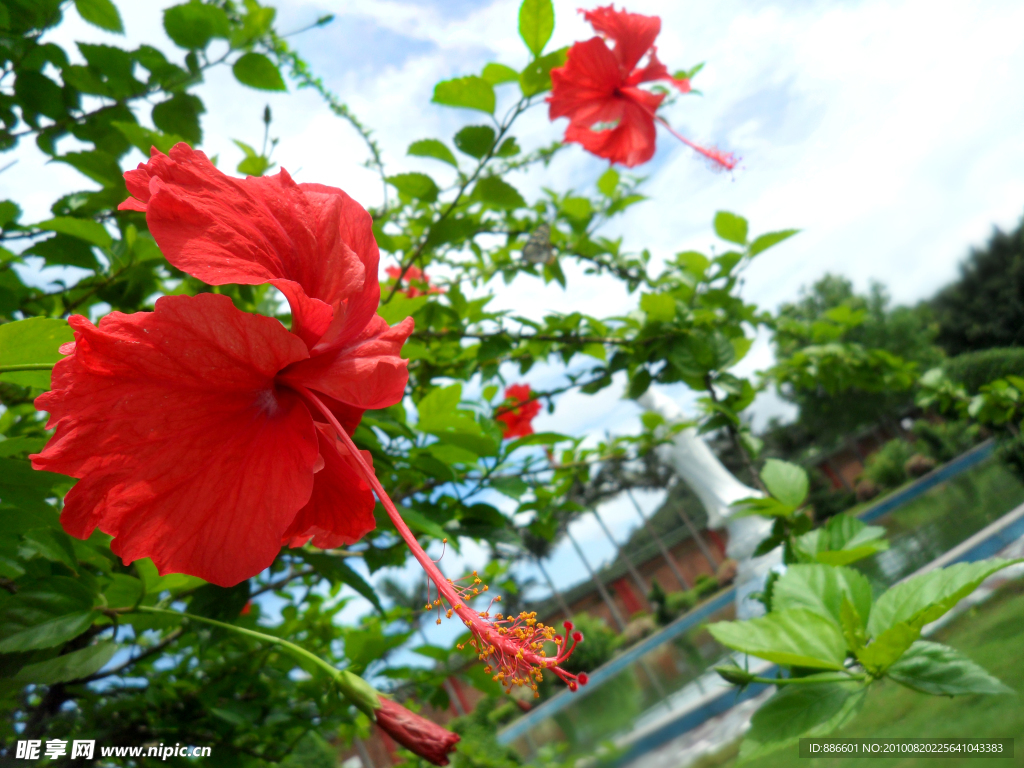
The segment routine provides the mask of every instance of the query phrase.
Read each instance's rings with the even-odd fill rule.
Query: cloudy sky
[[[988,0],[984,3],[914,0],[819,1],[721,0],[714,2],[633,0],[629,10],[662,16],[659,56],[672,70],[707,62],[695,84],[705,95],[680,99],[664,115],[682,134],[743,156],[735,174],[712,173],[695,154],[661,131],[656,156],[644,168],[652,201],[635,207],[607,233],[624,237],[626,247],[662,255],[715,243],[709,225],[716,210],[732,210],[749,218],[753,233],[794,227],[802,234],[763,256],[748,272],[745,295],[772,308],[827,271],[846,274],[862,289],[874,278],[886,283],[897,302],[916,302],[952,278],[970,246],[985,241],[993,226],[1012,227],[1024,208],[1024,101],[1019,96],[1024,74],[1024,5],[1014,0]],[[333,24],[292,38],[318,74],[375,130],[391,172],[437,169],[437,163],[405,157],[407,144],[425,137],[447,138],[478,116],[429,104],[435,81],[478,71],[491,60],[522,68],[527,53],[516,32],[517,0],[340,0],[280,4],[279,30],[300,29],[324,13],[337,14]],[[379,181],[360,165],[366,156],[359,138],[310,92],[271,95],[246,89],[220,70],[202,87],[206,108],[204,149],[230,168],[242,158],[230,139],[259,143],[263,105],[274,109],[273,135],[281,138],[275,158],[299,179],[340,186],[367,205],[379,201]],[[17,150],[18,164],[0,176],[3,194],[25,202],[28,221],[42,219],[58,195],[83,186],[80,175],[58,164],[46,164],[31,144]],[[501,294],[499,303],[538,313],[553,307],[606,314],[630,307],[622,290],[573,274],[570,293],[526,280]],[[575,432],[635,429],[637,408],[608,391],[597,400],[567,396],[553,416],[541,416],[537,427]],[[544,185],[584,187],[607,166],[573,147],[545,171],[514,181],[529,196]],[[173,51],[160,26],[161,3],[120,3],[130,43],[155,42]],[[591,35],[572,2],[556,1],[555,48]],[[516,135],[527,149],[559,138],[561,125],[549,123],[542,108],[525,117]],[[56,41],[124,41],[85,25],[70,10],[68,22],[50,36]],[[613,554],[596,525],[581,522],[579,534],[598,561]],[[637,520],[626,504],[612,503],[605,514],[617,535],[625,535]],[[582,576],[577,557],[559,551],[555,579],[566,584]],[[771,361],[762,342],[745,362],[749,371]],[[763,416],[779,409],[769,398],[758,406]]]

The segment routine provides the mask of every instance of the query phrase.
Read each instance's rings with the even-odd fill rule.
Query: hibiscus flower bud
[[[393,700],[380,696],[381,707],[376,712],[376,722],[392,739],[419,756],[438,766],[448,765],[449,761],[447,755],[455,750],[460,737],[437,724],[412,712]]]

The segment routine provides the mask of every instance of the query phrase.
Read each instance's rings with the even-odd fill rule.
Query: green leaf
[[[536,433],[519,438],[509,443],[508,448],[508,453],[521,447],[536,445],[553,445],[559,442],[573,440],[570,436],[559,433],[551,432]]]
[[[474,688],[489,696],[497,697],[501,697],[504,692],[504,688],[497,682],[493,679],[494,673],[486,673],[482,664],[473,664],[461,672],[470,681]]]
[[[70,152],[55,158],[52,162],[61,162],[70,165],[89,178],[104,186],[123,187],[123,178],[121,169],[116,159],[110,155],[99,151],[92,151],[88,152]]]
[[[457,160],[451,150],[442,142],[436,139],[425,139],[411,143],[407,151],[408,155],[433,158],[449,164],[457,168],[458,166]]]
[[[747,241],[748,229],[748,224],[746,219],[731,213],[724,211],[720,211],[716,213],[714,220],[714,228],[717,235],[724,240],[741,245],[745,245]]]
[[[645,368],[639,368],[630,378],[627,394],[627,397],[634,400],[640,397],[649,389],[652,379],[650,372]]]
[[[481,77],[492,85],[497,85],[511,82],[515,82],[519,80],[519,73],[515,70],[505,65],[497,63],[488,63],[483,69]]]
[[[205,584],[196,589],[192,596],[188,606],[188,613],[224,622],[232,622],[238,617],[251,597],[250,583],[247,579],[234,586],[225,588],[214,584]]]
[[[110,576],[111,582],[103,592],[108,608],[123,608],[135,606],[144,594],[144,585],[140,579],[124,574],[115,573]]]
[[[74,340],[74,334],[64,319],[36,317],[0,325],[0,368],[25,365],[52,365],[64,357],[58,350],[61,345]],[[43,389],[50,389],[50,370],[31,370],[0,373],[0,380]]]
[[[339,556],[312,552],[300,548],[296,553],[306,562],[334,584],[344,584],[349,586],[365,598],[380,612],[385,612],[374,588],[367,582]]]
[[[793,507],[799,507],[807,496],[809,484],[806,471],[798,465],[769,458],[765,463],[760,475],[762,480],[772,496],[784,504]]]
[[[418,511],[405,507],[400,507],[400,512],[403,519],[406,523],[413,531],[433,537],[439,540],[448,538],[447,532],[439,525]]]
[[[743,763],[797,743],[800,738],[825,736],[850,721],[864,702],[864,687],[857,684],[790,685],[783,687],[754,714],[751,725],[741,744],[738,763]]]
[[[461,129],[454,137],[454,143],[461,152],[478,159],[483,157],[490,151],[494,144],[496,135],[494,129],[488,126],[481,125],[479,126],[467,126]]]
[[[525,200],[517,190],[498,176],[488,176],[478,180],[472,193],[472,199],[480,201],[486,206],[491,208],[511,210],[527,206]]]
[[[286,86],[278,68],[267,56],[260,53],[250,52],[241,56],[232,66],[232,70],[235,77],[240,83],[256,89],[272,91],[286,91]]]
[[[905,653],[920,636],[921,628],[913,626],[906,622],[899,622],[886,630],[869,642],[856,650],[856,657],[868,672],[878,675],[882,673]]]
[[[535,56],[539,56],[550,39],[554,28],[554,9],[551,0],[523,0],[519,12],[519,33],[528,48]]]
[[[400,293],[396,293],[388,304],[380,306],[378,312],[389,325],[393,325],[412,315],[426,304],[430,297],[425,296],[408,297]]]
[[[648,320],[654,322],[670,322],[675,318],[676,312],[676,307],[675,300],[671,295],[663,293],[658,293],[654,294],[642,294],[640,300],[640,307],[647,317]]]
[[[851,515],[839,514],[830,518],[825,526],[798,537],[795,543],[797,554],[801,557],[834,566],[846,565],[887,549],[890,544],[884,539],[885,529],[879,526],[868,526]]]
[[[186,140],[177,134],[165,134],[145,128],[135,123],[112,121],[111,125],[117,129],[131,144],[148,156],[153,146],[165,154],[175,145]]]
[[[806,609],[791,609],[784,611],[775,611],[765,616],[746,621],[720,622],[709,625],[708,630],[723,645],[779,664],[824,669],[843,669],[846,655],[846,644],[838,625],[831,620]]]
[[[0,612],[0,653],[34,650],[51,647],[62,644],[84,632],[91,624],[96,614],[91,610],[93,605],[93,594],[82,582],[68,577],[53,576],[20,585],[19,592],[5,601]]]
[[[48,527],[29,531],[24,534],[24,542],[22,547],[27,557],[38,555],[50,561],[63,563],[73,572],[77,572],[79,567],[72,540],[63,530],[53,527]]]
[[[431,177],[425,174],[417,172],[410,172],[387,177],[388,183],[395,187],[399,193],[413,199],[418,199],[429,204],[437,199],[439,189]]]
[[[565,47],[552,52],[529,63],[522,71],[519,76],[520,86],[524,96],[533,96],[548,90],[552,87],[552,83],[550,74],[551,70],[564,65],[567,60],[568,48]]]
[[[193,50],[205,49],[213,37],[228,38],[230,34],[230,25],[226,12],[218,6],[196,2],[188,2],[164,10],[164,29],[173,42],[180,47]]]
[[[13,678],[14,682],[25,684],[48,685],[76,680],[87,677],[97,672],[110,661],[118,649],[116,642],[104,641],[75,651],[23,667]]]
[[[1000,570],[1021,561],[993,559],[972,563],[960,563],[941,569],[936,569],[911,578],[888,589],[878,600],[872,610],[868,625],[868,633],[876,637],[889,628],[900,622],[906,622],[919,628],[939,618],[952,608],[964,597],[971,593],[987,578]]]
[[[18,436],[14,437],[10,437],[0,441],[0,458],[19,455],[29,453],[36,453],[41,450],[47,441],[46,436]]]
[[[481,77],[473,76],[467,76],[438,83],[435,87],[432,99],[434,103],[449,106],[479,110],[489,114],[493,114],[496,102],[493,86]]]
[[[510,136],[504,139],[502,143],[494,153],[495,157],[504,158],[512,157],[522,152],[515,138]]]
[[[934,695],[1000,694],[1015,692],[974,662],[955,649],[938,643],[917,640],[904,655],[887,670],[887,676],[900,684],[922,693]]]
[[[446,648],[430,645],[423,645],[410,649],[415,653],[419,654],[438,662],[445,663],[451,655],[451,651]]]
[[[781,231],[764,234],[756,238],[751,244],[749,248],[749,255],[752,257],[764,251],[798,233],[801,230],[795,229]]]
[[[864,575],[850,568],[797,564],[788,566],[786,570],[774,584],[772,602],[773,612],[797,608],[806,609],[842,625],[841,608],[844,597],[851,603],[864,622],[871,611],[872,591],[870,583]]]
[[[167,134],[174,134],[182,136],[188,142],[192,144],[199,144],[202,140],[202,133],[200,116],[206,111],[202,101],[193,95],[185,93],[179,93],[166,100],[155,105],[151,114],[154,125],[160,130]]]
[[[612,198],[618,186],[620,179],[620,174],[613,167],[609,167],[597,181],[597,188],[605,197]]]
[[[109,248],[114,240],[102,224],[94,220],[68,217],[57,217],[34,225],[42,230],[65,234],[88,242],[102,248]]]
[[[115,5],[109,0],[75,0],[75,6],[79,14],[86,22],[105,30],[118,33],[124,33],[123,24],[119,13]]]

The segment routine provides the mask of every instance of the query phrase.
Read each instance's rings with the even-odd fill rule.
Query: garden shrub
[[[901,439],[897,438],[887,442],[879,451],[868,457],[863,476],[872,482],[880,489],[895,488],[907,480],[905,465],[915,452],[913,446]]]
[[[943,369],[949,378],[961,384],[972,394],[977,393],[983,385],[1009,375],[1024,376],[1024,347],[1001,347],[960,354],[947,360],[943,365]]]

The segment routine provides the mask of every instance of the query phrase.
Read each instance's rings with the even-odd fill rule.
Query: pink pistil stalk
[[[471,585],[463,587],[446,578],[420,545],[350,437],[327,407],[308,389],[299,387],[300,391],[321,411],[350,452],[370,485],[383,505],[392,523],[438,591],[438,598],[430,605],[444,611],[449,619],[455,613],[471,631],[473,638],[470,643],[478,652],[479,659],[488,663],[486,670],[495,673],[492,679],[504,685],[509,693],[513,685],[529,685],[538,697],[537,685],[546,669],[558,676],[573,690],[587,682],[587,674],[574,675],[558,666],[569,658],[583,637],[569,621],[564,622],[565,636],[559,636],[554,628],[537,621],[535,612],[523,612],[514,618],[471,609],[466,602],[487,589],[473,573]],[[549,642],[556,646],[555,657],[547,656],[543,646]]]
[[[680,134],[671,127],[664,119],[657,115],[653,115],[658,122],[662,125],[675,137],[701,155],[727,170],[733,170],[739,162],[739,158],[737,158],[731,153],[723,152],[713,147],[709,148],[703,147],[693,142]]]

